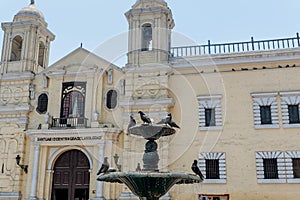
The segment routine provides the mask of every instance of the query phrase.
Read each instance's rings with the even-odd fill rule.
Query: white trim
[[[266,93],[251,93],[251,96],[255,98],[268,97],[273,96],[274,98],[277,94],[278,96],[278,92],[270,92]]]
[[[257,181],[259,183],[286,183],[286,177],[285,164],[284,153],[279,151],[276,151],[272,152],[256,152],[256,163]],[[277,159],[277,163],[278,179],[265,179],[264,176],[264,172],[263,159]]]
[[[21,197],[21,193],[19,192],[0,192],[0,199],[5,198],[5,199],[8,198],[20,198]]]
[[[300,122],[298,123],[290,123],[288,107],[290,105],[298,105],[298,111],[300,114],[300,105],[299,107],[300,101],[300,92],[298,91],[294,91],[292,92],[282,92],[278,93],[281,95],[281,101],[282,119],[283,127],[286,128],[291,128],[300,127]]]
[[[199,130],[208,131],[214,131],[223,130],[223,127],[221,126],[212,126],[208,127],[199,127]]]
[[[263,129],[265,128],[270,129],[275,128],[279,128],[279,127],[278,106],[276,96],[279,93],[275,92],[272,92],[268,93],[253,93],[251,94],[253,101],[253,110],[254,124],[254,128],[257,129]],[[271,106],[271,114],[272,124],[261,124],[260,107],[261,106]]]
[[[199,105],[198,109],[199,115],[199,130],[222,130],[223,128],[222,105],[221,98],[222,100],[222,95],[206,95],[204,96],[197,96],[197,98]],[[205,126],[205,109],[215,109],[215,122],[216,122],[215,126]]]
[[[300,183],[300,178],[294,178],[293,166],[292,159],[295,158],[300,158],[300,151],[288,151],[284,153],[285,157],[286,168],[287,182],[290,183]]]
[[[221,99],[222,97],[222,95],[207,95],[205,96],[198,96],[197,99],[200,100],[206,100],[217,99]]]
[[[217,153],[209,152],[211,153],[200,153],[199,156],[199,167],[205,177],[206,177],[206,159],[214,159],[219,160],[219,170],[220,178],[218,179],[209,179],[205,178],[203,182],[204,183],[213,183],[226,184],[227,180],[226,163],[226,154],[221,152]]]
[[[258,183],[267,184],[272,184],[277,183],[278,184],[282,183],[286,183],[286,180],[282,179],[258,179],[257,181]]]
[[[286,96],[300,96],[300,91],[288,91],[284,92],[279,92],[279,95]]]

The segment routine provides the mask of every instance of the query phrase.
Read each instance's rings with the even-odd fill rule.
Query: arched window
[[[142,27],[142,49],[140,50],[144,51],[148,51],[152,49],[152,28],[151,24],[144,24]]]
[[[117,105],[117,91],[115,90],[109,90],[106,95],[106,107],[109,109],[115,109]]]
[[[23,41],[22,37],[18,35],[19,36],[14,37],[14,39],[12,41],[12,47],[11,56],[10,60],[13,61],[20,61],[21,59],[22,45]]]
[[[38,65],[42,66],[43,68],[44,66],[44,62],[45,50],[45,46],[43,42],[40,42],[39,45],[38,60]]]
[[[37,109],[36,109],[38,113],[43,114],[45,114],[47,112],[48,102],[48,98],[47,94],[43,93],[40,96],[39,94],[37,105]]]
[[[84,97],[80,92],[76,91],[72,91],[68,93],[67,93],[63,99],[62,112],[62,117],[65,118],[76,117],[74,118],[80,117],[84,117]]]

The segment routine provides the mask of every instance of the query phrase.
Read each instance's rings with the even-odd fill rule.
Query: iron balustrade
[[[252,36],[250,41],[243,42],[225,43],[220,43],[212,44],[210,40],[208,40],[208,44],[206,45],[185,46],[177,47],[171,47],[170,52],[171,58],[181,57],[185,57],[203,55],[218,54],[235,53],[255,51],[269,50],[282,49],[291,48],[295,48],[300,47],[300,40],[299,33],[296,33],[296,37],[278,39],[264,40],[257,40],[256,42]]]
[[[88,119],[84,117],[72,117],[68,118],[53,118],[52,125],[51,127],[54,128],[79,128],[77,127],[86,128],[87,126],[87,121]]]

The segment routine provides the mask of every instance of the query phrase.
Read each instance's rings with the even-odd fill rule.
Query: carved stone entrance
[[[53,179],[51,200],[89,200],[89,187],[90,177],[89,170],[90,168],[88,159],[85,154],[78,150],[72,150],[64,153],[58,158],[55,164],[54,168],[54,172]]]

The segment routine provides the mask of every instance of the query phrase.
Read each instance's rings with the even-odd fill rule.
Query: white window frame
[[[285,164],[284,153],[282,152],[277,151],[275,152],[256,152],[256,162],[257,178],[257,182],[260,183],[286,183],[286,177]],[[264,172],[263,159],[273,159],[276,158],[277,160],[278,179],[265,179],[264,176]]]
[[[288,106],[291,105],[295,105],[300,104],[300,91],[296,91],[294,92],[280,92],[281,100],[281,106],[282,118],[283,128],[296,128],[300,127],[300,123],[290,124],[289,121],[289,117]],[[300,112],[300,105],[299,107],[299,114]]]
[[[295,158],[300,158],[300,151],[289,151],[285,152],[285,157],[286,173],[287,183],[300,183],[300,178],[294,178],[293,170],[293,166],[292,159]]]
[[[215,152],[212,152],[208,153],[200,153],[199,156],[199,167],[203,175],[206,177],[206,159],[215,159],[219,160],[219,170],[220,178],[218,179],[204,179],[203,183],[213,183],[226,184],[227,177],[226,168],[226,157],[224,152],[214,153]]]
[[[254,122],[254,126],[256,129],[273,128],[279,128],[278,106],[276,95],[277,97],[278,93],[253,93],[251,94],[253,101],[253,108]],[[260,107],[261,106],[271,106],[271,112],[272,124],[261,124]]]
[[[222,105],[221,98],[222,100],[222,95],[210,95],[206,96],[199,96],[197,97],[199,104],[199,130],[221,130],[223,129],[222,110]],[[205,109],[215,109],[215,119],[216,125],[214,126],[205,126]]]

